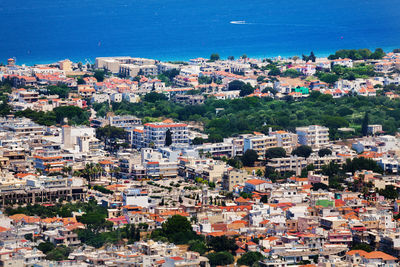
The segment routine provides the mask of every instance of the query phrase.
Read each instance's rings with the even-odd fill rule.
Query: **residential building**
[[[302,127],[298,127],[296,128],[296,132],[298,136],[298,143],[302,145],[306,145],[311,147],[314,149],[319,149],[329,144],[329,128],[323,126],[315,125],[310,125],[312,126]]]

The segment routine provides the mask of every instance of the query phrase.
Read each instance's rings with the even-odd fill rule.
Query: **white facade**
[[[298,143],[302,145],[306,145],[311,147],[314,149],[318,149],[322,147],[327,146],[329,143],[329,128],[323,126],[315,125],[310,125],[312,126],[302,127],[297,127],[296,130],[298,137]]]

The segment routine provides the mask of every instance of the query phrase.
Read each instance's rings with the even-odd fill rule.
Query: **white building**
[[[137,206],[145,208],[148,208],[151,204],[151,200],[148,196],[147,192],[143,191],[140,189],[127,189],[122,193],[123,201],[123,205],[126,206],[126,205],[131,206]]]
[[[160,147],[165,146],[166,136],[167,131],[169,130],[171,134],[172,141],[172,145],[189,145],[189,141],[188,130],[187,124],[181,123],[175,123],[171,120],[166,120],[162,122],[146,123],[143,128],[143,131],[136,131],[134,135],[132,135],[132,144],[137,148],[148,147],[152,147],[156,148]],[[136,142],[141,139],[140,143]]]
[[[301,127],[297,127],[296,130],[298,137],[298,143],[302,145],[306,145],[311,147],[314,149],[318,149],[322,147],[327,146],[329,143],[329,128],[323,126],[315,125],[310,125],[312,126]]]

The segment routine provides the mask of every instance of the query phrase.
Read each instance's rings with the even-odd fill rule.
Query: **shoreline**
[[[142,53],[135,54],[133,53],[126,53],[104,54],[100,54],[92,57],[68,57],[68,56],[56,58],[40,59],[39,60],[29,59],[26,60],[15,57],[18,65],[24,65],[29,66],[38,65],[42,65],[55,63],[61,60],[68,59],[74,62],[82,62],[84,65],[88,59],[91,64],[94,64],[97,57],[108,57],[129,56],[145,58],[149,58],[157,60],[164,62],[175,61],[188,61],[191,59],[200,57],[207,58],[213,53],[216,53],[220,55],[222,59],[226,59],[230,55],[216,51],[215,52],[211,52],[207,55],[203,55],[202,53],[190,55],[176,56],[165,56],[155,57],[150,55],[146,55]],[[373,52],[377,47],[371,48],[367,47],[353,48],[344,47],[333,51],[326,51],[311,50],[307,52],[297,53],[290,53],[292,52],[284,53],[266,53],[262,54],[258,53],[247,53],[243,52],[236,55],[233,55],[236,59],[245,54],[250,58],[257,59],[271,58],[269,59],[280,57],[285,58],[289,58],[294,56],[298,56],[301,58],[302,54],[308,54],[313,51],[316,56],[320,58],[323,57],[327,57],[332,54],[339,50],[344,49],[360,49],[365,48],[369,49]],[[378,47],[383,49],[386,53],[391,51],[396,48],[400,48],[400,44],[397,46],[386,46]],[[13,56],[10,56],[1,60],[0,59],[0,63],[5,64],[8,58],[13,58]]]

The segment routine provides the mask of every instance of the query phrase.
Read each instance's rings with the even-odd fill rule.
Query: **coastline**
[[[101,54],[94,56],[87,57],[81,56],[75,57],[61,56],[35,60],[36,59],[21,59],[20,57],[16,57],[18,64],[24,64],[28,66],[44,64],[48,64],[55,63],[61,60],[68,59],[74,62],[79,62],[86,63],[87,59],[93,65],[96,57],[107,57],[126,56],[130,56],[146,58],[150,58],[158,60],[165,62],[172,61],[187,61],[194,58],[201,57],[208,58],[210,54],[214,53],[218,53],[222,58],[226,58],[232,54],[227,54],[222,52],[216,51],[212,51],[208,54],[201,53],[197,54],[190,54],[179,56],[165,56],[167,55],[157,57],[157,56],[148,55],[141,53],[119,53]],[[248,57],[258,59],[271,58],[275,58],[279,57],[287,58],[295,56],[301,57],[303,53],[304,54],[308,54],[312,51],[318,57],[326,57],[334,53],[338,50],[343,49],[356,49],[367,48],[373,51],[378,47],[342,47],[336,50],[328,51],[327,50],[321,51],[317,50],[304,51],[300,53],[293,53],[289,52],[277,53],[269,52],[271,53],[246,53],[246,52],[234,54],[233,55],[235,58],[239,58],[241,55],[246,54]],[[385,52],[389,52],[396,48],[400,48],[400,44],[397,46],[380,46]],[[0,63],[5,63],[8,58],[12,58],[12,56],[0,59]]]

